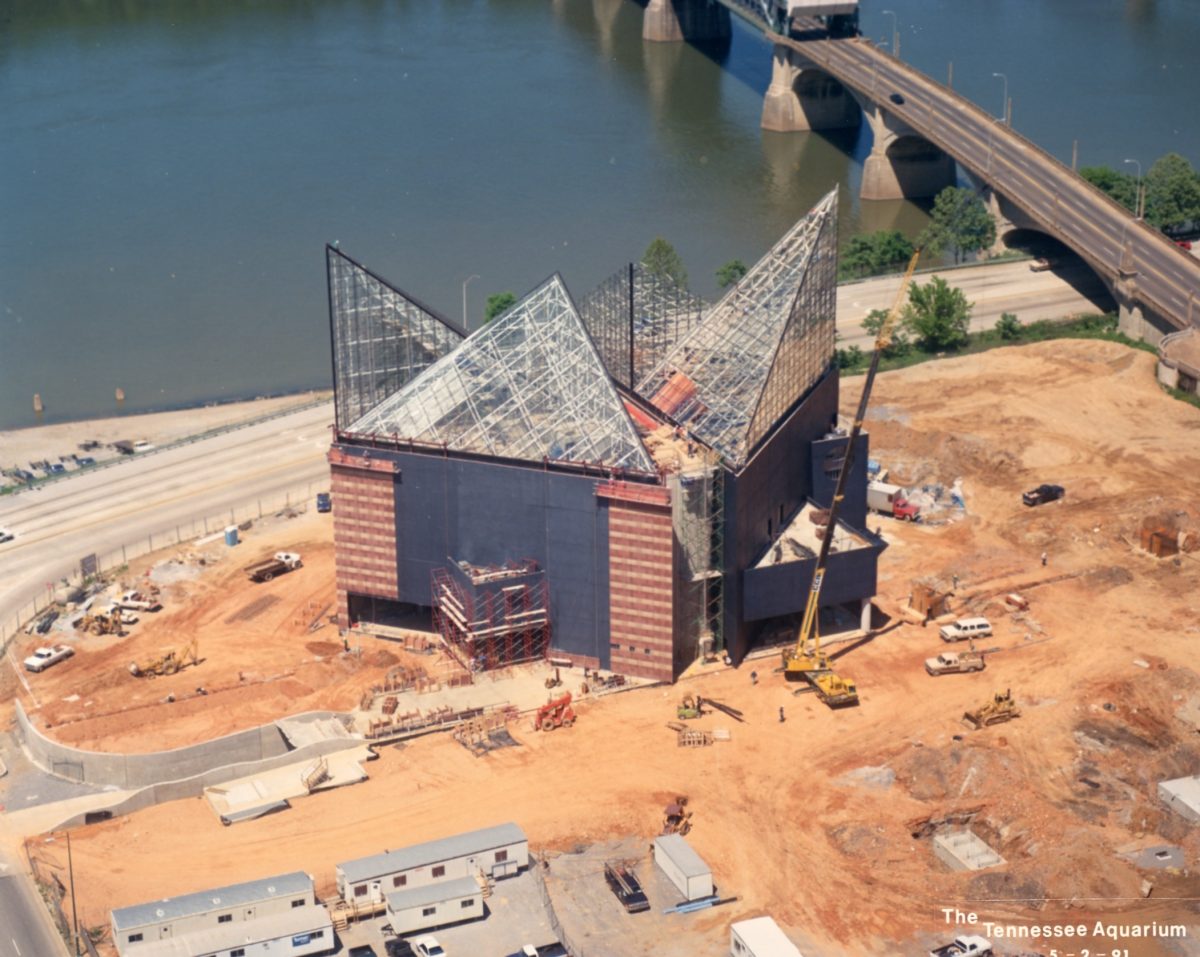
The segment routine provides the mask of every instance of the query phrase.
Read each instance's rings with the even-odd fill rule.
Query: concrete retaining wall
[[[322,741],[291,751],[284,736],[275,724],[265,725],[187,747],[151,753],[127,754],[86,751],[52,741],[32,724],[19,700],[16,707],[18,733],[31,760],[42,769],[66,778],[98,786],[125,789],[184,786],[188,789],[175,797],[195,796],[206,786],[303,759],[359,745],[362,741],[351,738]],[[334,712],[311,712],[293,717],[293,720],[316,720],[337,717]]]

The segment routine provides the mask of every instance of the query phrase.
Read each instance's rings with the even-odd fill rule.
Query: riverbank
[[[122,455],[112,446],[119,441],[144,442],[159,448],[215,431],[239,426],[331,399],[331,391],[319,390],[277,397],[213,405],[163,412],[84,420],[0,431],[0,468],[6,470],[21,469],[42,480],[47,474],[46,469],[32,469],[32,463],[61,464],[67,472],[81,468],[74,456],[91,458],[98,464]],[[0,482],[0,486],[14,484],[14,478],[6,475]],[[82,448],[91,443],[99,443],[98,447]]]

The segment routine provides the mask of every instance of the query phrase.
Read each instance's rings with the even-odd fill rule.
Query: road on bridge
[[[817,21],[805,20],[794,25],[801,40],[768,32],[771,41],[793,48],[847,86],[868,97],[967,168],[1037,222],[1046,233],[1062,241],[1110,281],[1125,278],[1136,300],[1179,328],[1200,324],[1200,262],[1080,178],[1077,174],[979,107],[862,38],[827,38]],[[904,103],[890,100],[897,93]]]

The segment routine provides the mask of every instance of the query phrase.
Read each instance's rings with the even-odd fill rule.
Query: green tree
[[[994,327],[1002,339],[1010,341],[1020,338],[1022,326],[1016,315],[1011,313],[1006,312],[1001,315]]]
[[[1133,175],[1105,166],[1082,167],[1078,174],[1084,179],[1132,212],[1135,211],[1137,181]]]
[[[642,264],[653,274],[671,279],[681,288],[686,288],[688,279],[687,272],[682,260],[672,245],[661,237],[657,237],[649,245],[644,253]]]
[[[717,269],[716,276],[719,288],[723,289],[740,281],[748,273],[748,267],[742,260],[734,258]]]
[[[843,278],[853,278],[884,273],[902,267],[913,254],[914,248],[911,242],[900,232],[893,230],[883,230],[851,237],[842,251],[839,271]]]
[[[918,238],[918,246],[935,256],[947,248],[953,249],[956,262],[961,262],[965,255],[988,249],[995,241],[996,235],[995,223],[983,202],[972,189],[951,186],[942,190],[935,199],[930,222]]]
[[[485,324],[504,312],[516,303],[517,299],[514,293],[509,291],[489,295],[486,301],[484,319]]]
[[[904,323],[907,329],[918,338],[920,346],[928,352],[960,346],[967,342],[970,314],[973,307],[960,288],[951,287],[943,278],[934,276],[929,283],[923,285],[913,284],[909,291],[909,302],[904,311]]]
[[[1144,185],[1144,213],[1147,221],[1159,228],[1168,231],[1182,227],[1191,222],[1200,221],[1200,178],[1188,160],[1176,153],[1169,153],[1156,161],[1146,173]]]
[[[889,344],[882,352],[882,356],[889,358],[904,355],[911,351],[911,343],[903,326],[898,322],[892,327]],[[862,323],[862,327],[874,340],[878,339],[881,329],[889,314],[889,310],[878,309],[870,311]]]
[[[840,370],[846,370],[855,369],[861,366],[865,363],[865,356],[859,346],[852,345],[846,348],[838,348],[835,352],[835,358],[837,365]]]

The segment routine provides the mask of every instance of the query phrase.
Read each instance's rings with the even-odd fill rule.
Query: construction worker
[[[1044,568],[1047,564],[1048,558],[1047,554],[1044,550],[1041,554],[1041,564]]]
[[[779,712],[779,722],[783,724],[785,720],[784,707],[780,705]]]
[[[752,670],[750,674],[750,678],[752,685],[758,684],[757,683],[758,676],[756,671]]]
[[[957,591],[959,584],[959,576],[955,573],[952,578],[953,584],[953,590]]]

